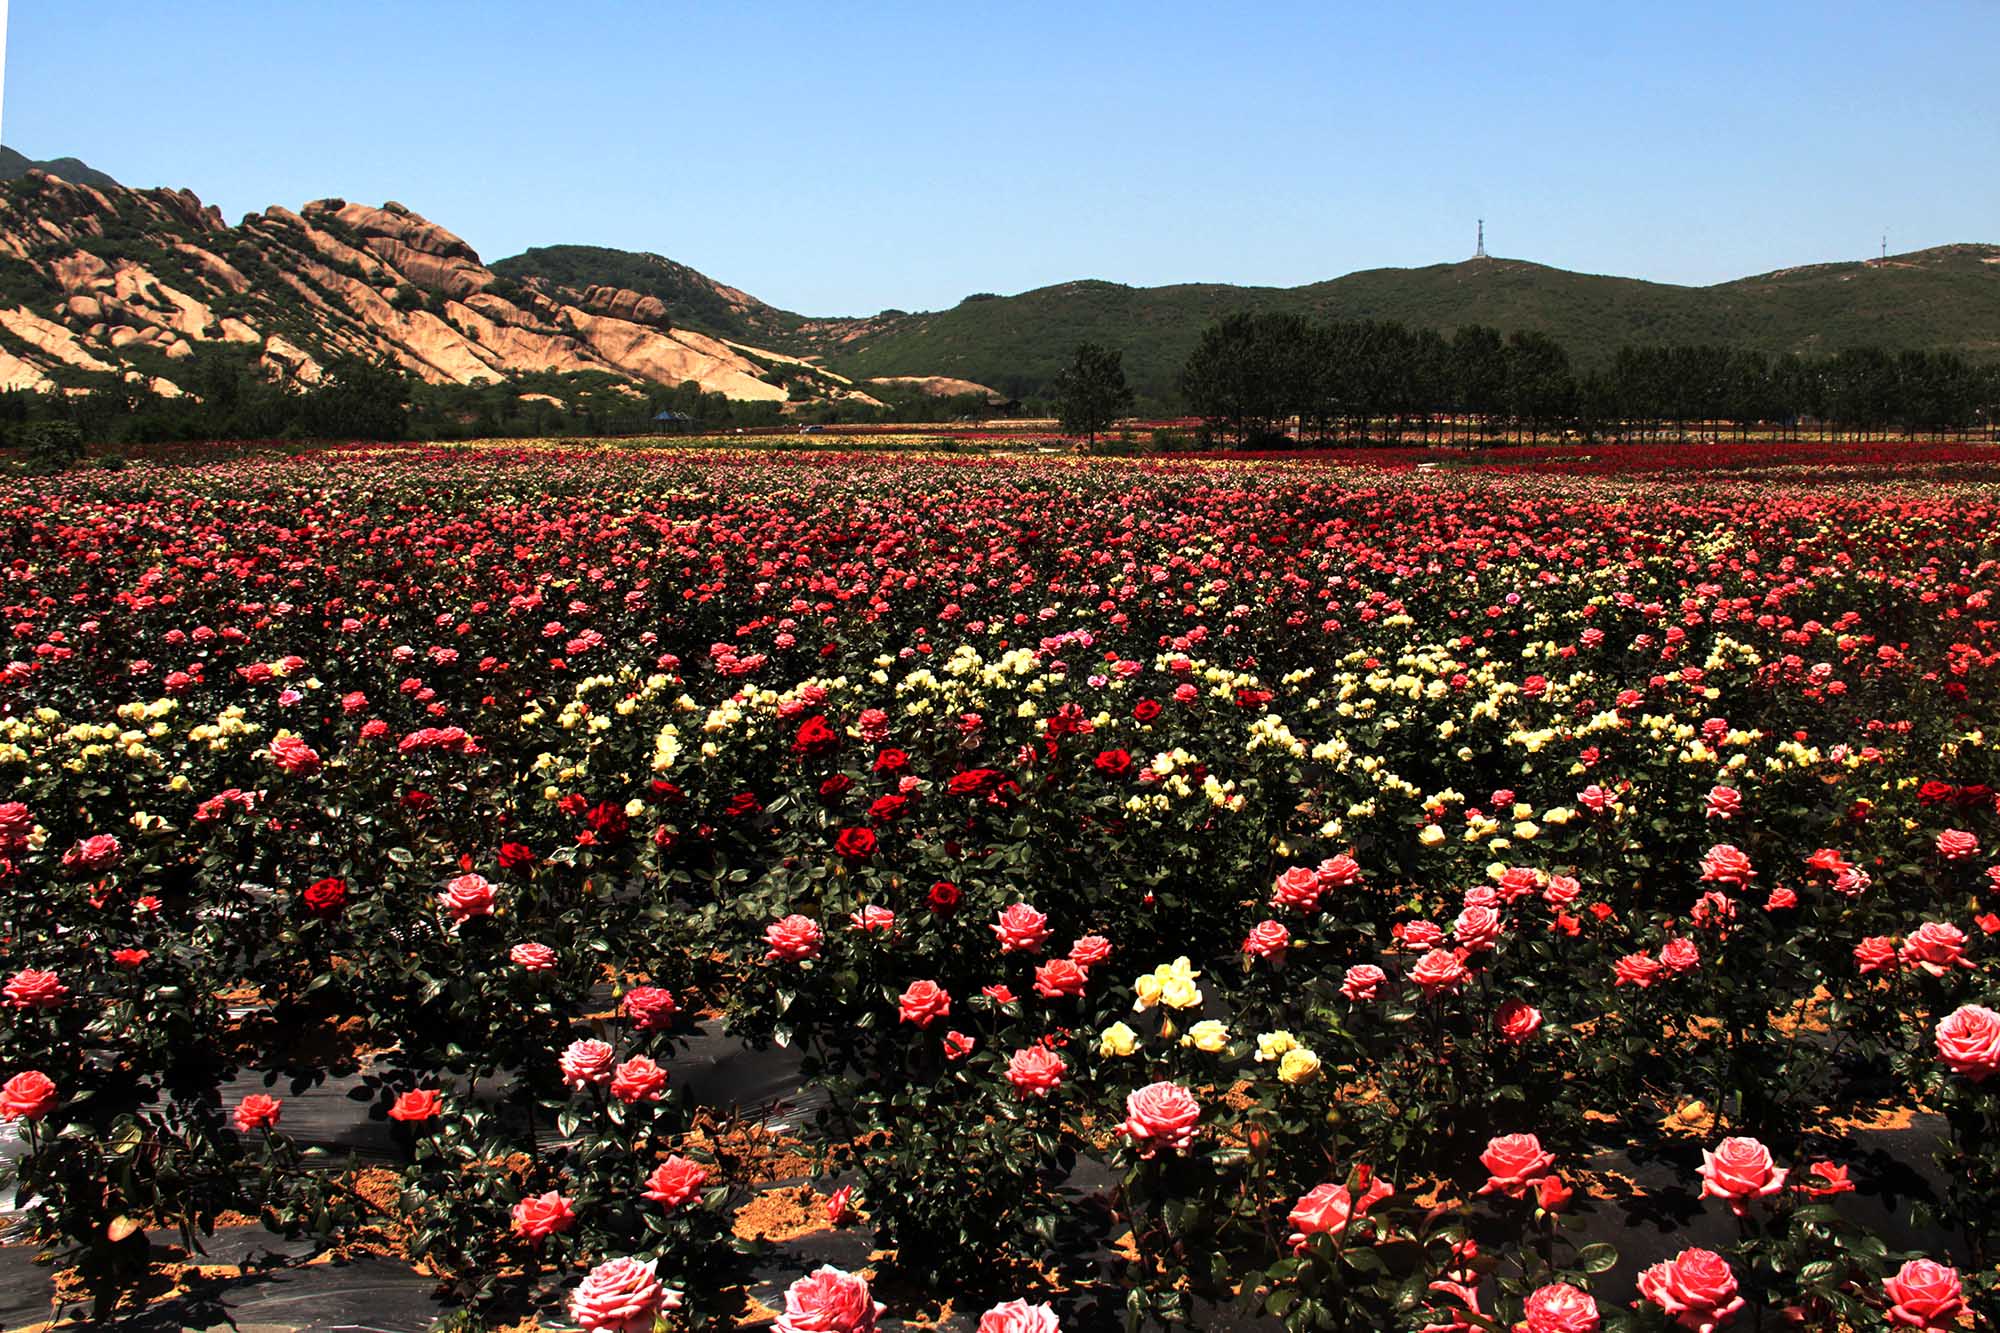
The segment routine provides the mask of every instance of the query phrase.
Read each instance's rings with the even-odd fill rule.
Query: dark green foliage
[[[1121,353],[1097,344],[1078,344],[1071,362],[1056,378],[1055,393],[1059,417],[1064,431],[1085,435],[1094,449],[1097,435],[1132,407],[1134,395],[1124,376]]]

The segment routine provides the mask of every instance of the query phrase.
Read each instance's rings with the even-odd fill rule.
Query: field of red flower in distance
[[[1999,506],[1985,450],[1952,445],[1915,458],[1809,451],[1693,469],[1582,453],[1434,470],[1290,460],[1105,461],[569,450],[359,450],[0,482],[8,646],[0,701],[0,1115],[13,1132],[22,1228],[102,1317],[141,1296],[168,1239],[257,1225],[341,1254],[366,1246],[418,1263],[469,1317],[605,1330],[734,1326],[763,1314],[785,1333],[873,1329],[920,1315],[1014,1333],[1166,1323],[1353,1330],[1991,1327],[2000,1248]],[[716,1106],[697,1091],[691,1051],[722,1040],[794,1071],[799,1113]],[[744,1218],[783,1192],[856,1257],[757,1281],[789,1259]],[[376,1129],[384,1157],[357,1164],[293,1128],[328,1095]],[[779,1191],[750,1142],[806,1163]]]

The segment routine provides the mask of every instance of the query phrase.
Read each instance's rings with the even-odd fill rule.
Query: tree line
[[[1951,351],[1892,351],[1862,346],[1815,358],[1706,345],[1623,347],[1600,368],[1577,371],[1564,347],[1543,333],[1468,325],[1451,334],[1374,320],[1317,322],[1291,313],[1230,315],[1206,329],[1178,378],[1188,410],[1239,443],[1285,439],[1521,440],[1573,432],[1584,437],[1624,439],[1802,429],[1852,439],[1966,431],[2000,420],[2000,367],[1976,364]]]

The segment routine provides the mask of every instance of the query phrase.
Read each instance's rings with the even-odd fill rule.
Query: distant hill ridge
[[[1694,344],[1811,354],[1862,346],[1950,349],[1982,361],[2000,360],[2000,246],[1960,243],[1867,262],[1805,265],[1701,288],[1571,272],[1512,258],[1479,259],[1407,269],[1373,269],[1291,289],[1195,283],[1146,288],[1082,279],[1004,297],[981,292],[946,310],[823,319],[783,310],[661,255],[582,245],[547,245],[486,265],[463,239],[394,202],[375,207],[335,199],[248,215],[233,227],[188,191],[129,189],[71,157],[41,163],[0,148],[0,388],[84,391],[114,375],[178,393],[174,370],[200,342],[240,343],[274,374],[312,383],[338,354],[383,355],[430,383],[504,382],[517,375],[595,371],[638,385],[690,381],[737,398],[803,403],[913,392],[1023,399],[1046,387],[1080,340],[1121,348],[1129,376],[1149,405],[1172,402],[1176,374],[1206,325],[1234,311],[1288,311],[1326,319],[1381,319],[1448,331],[1472,323],[1550,334],[1583,366],[1601,364],[1622,344]]]

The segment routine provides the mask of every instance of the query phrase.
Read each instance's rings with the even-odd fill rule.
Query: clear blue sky
[[[1083,276],[1140,284],[1203,280],[1292,285],[1364,268],[1463,259],[1483,214],[1492,252],[1576,269],[1690,283],[1873,253],[1886,227],[1891,251],[2000,237],[2000,0],[1508,5],[1264,3],[756,4],[397,0],[13,0],[1,133],[30,156],[77,155],[128,183],[189,186],[228,216],[329,195],[370,202],[395,199],[463,234],[489,261],[537,243],[579,242],[658,251],[781,306],[819,315],[940,307],[976,290],[1011,292]]]

